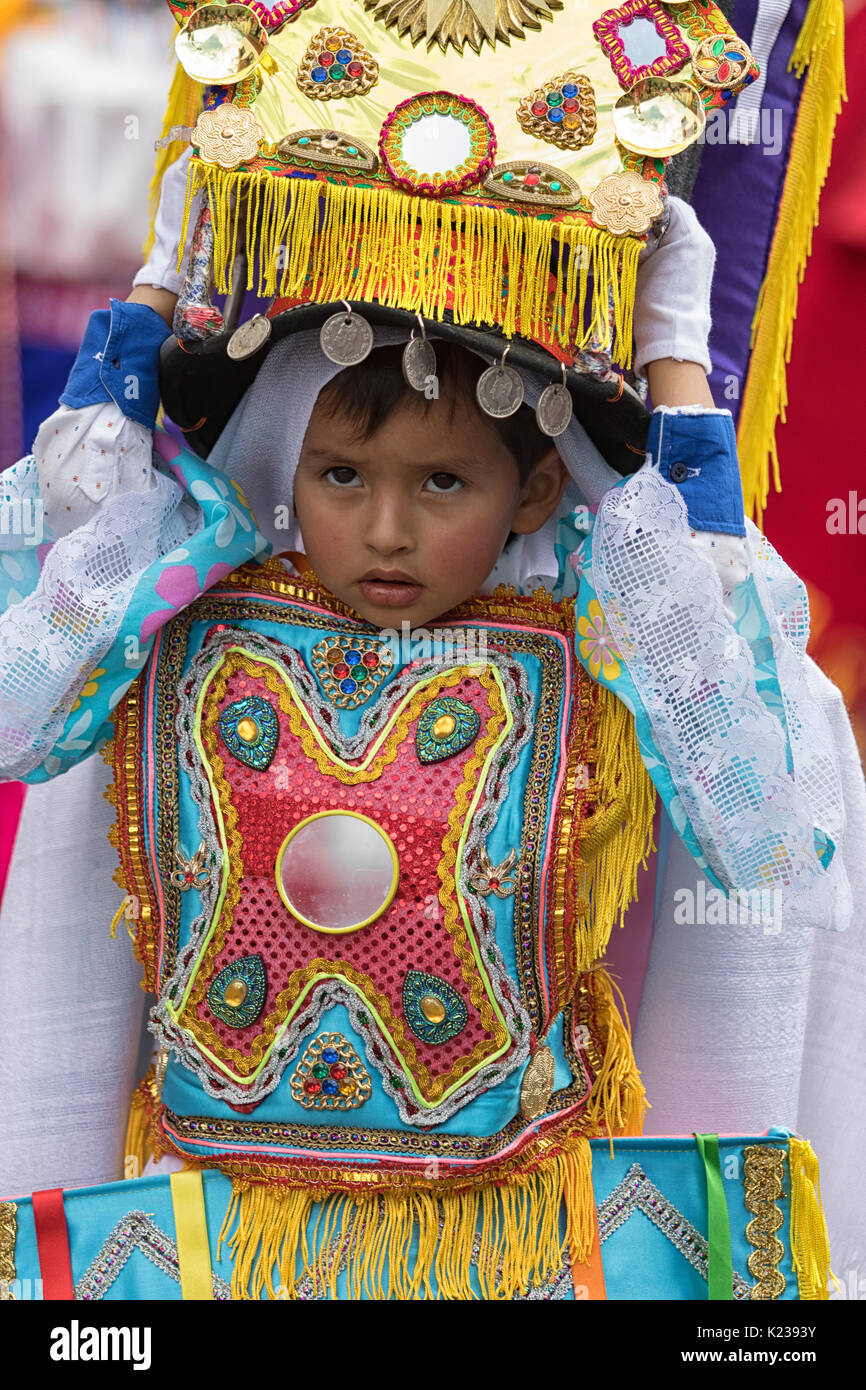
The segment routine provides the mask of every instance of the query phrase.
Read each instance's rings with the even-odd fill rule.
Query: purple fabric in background
[[[808,7],[808,0],[793,0],[770,56],[761,112],[761,123],[767,122],[772,137],[774,112],[781,111],[781,146],[777,154],[770,153],[770,140],[759,139],[753,146],[723,143],[705,146],[692,197],[693,209],[716,245],[717,257],[711,304],[713,322],[710,338],[710,355],[713,366],[709,381],[717,406],[728,408],[737,421],[749,360],[751,323],[774,232],[803,80],[786,69]],[[736,0],[733,28],[748,43],[752,34],[757,8],[756,0]],[[729,378],[734,378],[737,394],[732,395]]]

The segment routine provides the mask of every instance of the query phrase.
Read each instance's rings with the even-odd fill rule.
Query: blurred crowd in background
[[[0,468],[28,452],[40,422],[55,409],[91,310],[128,293],[148,224],[148,187],[172,70],[175,24],[164,0],[0,0]],[[863,612],[866,500],[859,406],[863,323],[866,319],[866,83],[866,0],[847,0],[847,63],[849,99],[838,122],[833,160],[799,306],[788,378],[789,409],[777,435],[784,490],[769,500],[763,526],[772,541],[809,586],[812,611],[812,654],[844,692],[861,748],[866,751],[866,617]],[[0,787],[0,818],[15,817],[19,791]],[[859,525],[838,529],[839,502]]]

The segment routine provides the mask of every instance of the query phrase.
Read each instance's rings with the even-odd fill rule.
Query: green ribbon
[[[705,1171],[707,1190],[708,1218],[708,1301],[733,1301],[733,1272],[730,1225],[720,1162],[718,1134],[694,1134]]]

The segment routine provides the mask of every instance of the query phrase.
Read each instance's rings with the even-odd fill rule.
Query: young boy
[[[136,637],[142,642],[157,633],[162,652],[164,623],[188,610],[193,622],[203,594],[249,555],[265,553],[263,538],[251,526],[243,494],[249,497],[261,532],[276,548],[288,538],[302,583],[293,590],[295,608],[330,612],[331,629],[345,629],[340,650],[346,656],[346,634],[356,633],[359,649],[367,642],[367,655],[383,654],[373,640],[378,629],[400,629],[405,621],[411,631],[435,625],[441,619],[480,623],[496,651],[496,633],[487,624],[497,613],[495,594],[487,606],[474,596],[489,594],[498,581],[514,583],[519,592],[531,591],[540,580],[554,597],[540,623],[548,634],[557,626],[556,603],[568,614],[578,589],[576,650],[591,676],[617,688],[637,715],[646,764],[656,773],[657,785],[698,860],[723,877],[730,855],[723,815],[708,827],[700,820],[701,806],[695,796],[688,802],[688,775],[678,781],[675,795],[658,770],[662,758],[655,757],[677,728],[681,734],[691,715],[675,712],[667,730],[661,717],[641,729],[641,697],[628,684],[617,642],[605,626],[605,617],[616,617],[617,602],[607,603],[603,612],[592,583],[611,569],[607,546],[613,545],[620,519],[617,512],[620,497],[626,510],[636,485],[654,489],[667,511],[644,511],[644,531],[649,517],[654,516],[669,551],[671,591],[682,584],[683,553],[691,554],[692,574],[704,579],[707,595],[698,623],[679,610],[678,623],[689,639],[724,622],[729,645],[735,630],[727,619],[735,611],[735,591],[748,575],[743,530],[742,505],[736,483],[736,457],[728,412],[714,411],[707,396],[704,341],[695,345],[695,362],[659,358],[646,365],[656,406],[690,406],[692,411],[672,414],[656,410],[648,451],[659,465],[648,477],[610,491],[616,478],[594,451],[577,421],[555,444],[540,431],[528,404],[501,421],[478,410],[476,388],[485,362],[453,343],[435,341],[437,392],[430,400],[406,384],[400,370],[405,333],[392,334],[400,343],[377,342],[390,334],[377,329],[373,352],[362,364],[338,372],[320,356],[316,334],[299,334],[275,346],[209,460],[228,476],[244,484],[234,495],[219,485],[216,471],[197,472],[198,465],[172,459],[176,476],[201,506],[210,505],[202,532],[195,519],[186,519],[180,535],[179,496],[169,497],[162,505],[175,526],[170,551],[158,530],[167,524],[163,517],[154,533],[156,541],[151,555],[142,557],[143,570],[147,560],[173,559],[174,580],[157,581],[143,618],[138,610],[134,626],[116,598],[102,610],[109,623],[115,622],[111,651],[123,649],[125,638]],[[193,1058],[188,1025],[183,1024],[178,1008],[181,989],[194,987],[198,966],[190,977],[191,953],[210,916],[217,911],[215,899],[200,919],[192,917],[189,904],[203,888],[207,893],[207,855],[194,856],[197,840],[187,810],[182,810],[182,834],[172,857],[172,867],[187,881],[180,898],[183,900],[182,932],[188,943],[177,957],[177,964],[154,972],[152,931],[139,920],[135,935],[153,987],[159,984],[161,1002],[156,1017],[160,1041],[173,1048],[180,1063],[159,1060],[159,1072],[164,1072],[163,1108],[160,1110],[159,1078],[151,1080],[144,1093],[154,1122],[161,1117],[160,1143],[202,1162],[209,1154],[195,1138],[189,1109],[223,1117],[220,1122],[227,1135],[225,1116],[233,1110],[234,1139],[220,1158],[230,1172],[232,1163],[241,1163],[258,1116],[274,1121],[298,1114],[297,1088],[312,1066],[343,1066],[354,1077],[360,1094],[370,1089],[364,1103],[371,1118],[362,1118],[368,1128],[371,1123],[392,1128],[399,1113],[399,1128],[424,1143],[432,1120],[438,1134],[465,1133],[467,1100],[430,1105],[431,1095],[423,1097],[427,1114],[401,1096],[402,1085],[381,1058],[381,1044],[357,1016],[357,1004],[340,994],[352,972],[336,966],[348,949],[332,950],[325,936],[310,937],[308,958],[329,960],[325,977],[343,982],[322,996],[316,1021],[310,1015],[301,1028],[300,1044],[271,1076],[249,1085],[249,1069],[236,1070],[227,1088],[201,1051]],[[84,353],[78,377],[73,376],[68,406],[44,427],[34,451],[46,516],[56,535],[74,536],[76,530],[96,540],[88,558],[104,553],[105,539],[93,533],[114,502],[137,497],[142,507],[153,501],[153,493],[165,483],[139,460],[148,446],[146,407],[138,406],[131,424],[108,418],[115,404],[100,405],[100,391],[112,392],[97,382],[92,366],[89,385],[79,374],[88,370]],[[555,1023],[540,1029],[536,1023],[529,1047],[517,1044],[515,1030],[521,1019],[530,1024],[526,997],[518,1004],[507,981],[518,962],[509,962],[509,934],[500,915],[513,906],[515,875],[526,855],[482,857],[477,845],[472,876],[480,883],[477,912],[493,904],[495,922],[492,945],[499,982],[490,998],[497,998],[509,1021],[511,1056],[488,1071],[487,1111],[479,1132],[488,1136],[498,1124],[516,1124],[515,1113],[526,1118],[549,1110],[556,1092],[568,1098],[552,1114],[572,1114],[577,1104],[568,1089],[575,1084],[579,1054],[569,1051],[574,1045],[561,1030],[561,1008],[548,1008],[547,1017]],[[40,1138],[46,1168],[39,1170],[29,1115],[24,1115],[4,1147],[11,1174],[1,1185],[10,1190],[63,1181],[90,1183],[118,1176],[118,1095],[123,1077],[115,1082],[115,1112],[100,1156],[69,1157],[69,1123],[89,1102],[82,1093],[64,1102],[66,1113],[57,1112],[58,1153],[53,1159]],[[580,899],[585,894],[608,907],[593,924],[587,904],[584,927],[590,932],[589,956],[582,968],[593,966],[596,981],[603,979],[596,965],[615,916],[632,898],[633,876],[647,843],[651,802],[648,785],[633,773],[628,798],[617,816],[614,836],[633,835],[625,880],[606,884],[600,872],[591,884],[586,883],[590,855],[586,852],[582,880],[580,868],[572,878],[572,898]],[[629,1050],[612,1022],[613,997],[598,995],[590,1024],[578,1024],[604,1043],[593,1065],[599,1097],[593,1123],[614,1132],[640,1127],[641,1091]],[[416,951],[415,976],[423,977],[418,996],[406,992],[406,976],[396,994],[387,995],[410,1029],[414,1020],[416,1043],[434,1050],[444,1045],[441,1036],[432,1041],[429,1029],[453,1027],[464,1019],[456,1038],[469,1021],[477,980],[464,999],[457,976],[450,979],[443,964],[431,971],[431,947]],[[231,756],[243,767],[256,766],[245,745],[246,719],[262,771],[270,772],[269,730],[282,707],[261,685],[244,685],[239,671],[228,679],[238,682],[235,700],[229,688],[217,724],[223,768],[231,767]],[[265,822],[249,786],[245,792],[247,808],[257,812],[251,823],[256,839],[270,845],[273,821],[279,821],[280,865],[286,860],[282,830],[322,815],[322,788],[288,812],[284,803],[300,774],[297,764],[274,762],[282,781],[271,781]],[[265,986],[257,974],[259,967],[239,967],[236,947],[234,963],[223,966],[222,956],[211,965],[207,1001],[199,1007],[200,1017],[210,1010],[211,1027],[231,1028],[232,1000],[245,989],[240,1008]],[[737,1095],[745,1070],[718,1066],[716,1097],[727,1091],[726,1101],[737,1118],[731,1128],[765,1127],[768,1106],[790,1106],[793,1069],[786,1095]],[[332,712],[321,725],[322,704],[310,705],[314,689],[292,665],[295,686],[309,709],[318,709],[320,726],[333,753],[343,748],[343,767],[354,767],[363,741],[356,713],[341,715],[339,732]],[[162,336],[148,306],[167,314],[172,306],[164,292],[137,289],[133,302],[146,307],[114,308],[119,325],[139,328],[138,334],[125,333],[133,348],[149,341],[151,354]],[[289,1076],[312,1033],[342,1038],[340,1056],[350,1057],[349,1063],[311,1062],[299,1081]],[[107,1035],[102,1019],[87,1018],[88,999],[75,1011],[76,1029],[70,1030],[67,1062],[91,1050],[94,1032],[104,1049]],[[47,755],[61,762],[65,755],[71,761],[101,732],[101,721],[95,717],[76,729],[73,715],[62,738]],[[596,797],[591,814],[598,817],[599,787],[605,774],[614,780],[606,785],[613,803],[624,772],[613,773],[613,747],[608,745],[608,768],[602,771],[605,755],[594,745],[583,750]],[[41,846],[23,841],[23,850],[41,856],[58,832],[50,820],[52,793],[79,775],[68,773],[56,786],[32,791],[31,815],[39,797],[44,803],[34,812],[43,819]],[[580,974],[580,962],[549,966],[535,979],[541,990],[562,991],[562,1000],[570,999]],[[273,913],[273,866],[246,870],[251,892],[270,882],[268,908],[255,909],[241,931],[255,935],[263,920],[262,912]],[[381,819],[380,795],[373,781],[362,786],[355,799],[343,782],[338,805],[364,806],[367,818]],[[652,294],[646,290],[646,315],[638,314],[636,338],[659,344],[658,318],[664,316],[663,300],[653,307]],[[416,925],[433,935],[444,900],[428,892],[416,905]],[[307,671],[318,668],[312,638],[288,637],[280,630],[280,649],[287,661],[290,648],[300,654]],[[3,927],[22,918],[21,870],[10,886]],[[787,822],[777,822],[777,844],[784,847],[786,834],[795,840],[801,834],[800,807],[791,806]],[[460,715],[469,724],[484,716],[475,691],[462,686]],[[94,924],[107,918],[104,900],[91,881],[86,890],[87,915]],[[427,853],[433,853],[441,833],[427,815],[414,822]],[[117,965],[111,962],[112,983],[96,987],[102,1010],[111,998],[128,998],[128,990],[117,990]],[[696,239],[693,222],[676,207],[669,246],[676,252],[678,231]],[[323,669],[317,696],[337,690],[339,661]],[[73,875],[62,886],[67,903],[65,936],[81,878]],[[352,923],[349,935],[341,924],[336,944],[364,940],[370,925]],[[738,1007],[747,1009],[750,990],[760,993],[766,986],[761,967],[754,972],[749,989],[742,989]],[[118,379],[123,379],[130,364],[106,343],[101,358],[110,358]],[[284,873],[281,880],[283,906],[305,925]],[[265,958],[265,978],[279,974],[279,960],[269,955],[270,946],[242,958]],[[585,696],[594,700],[600,727],[617,719],[613,706],[598,702],[602,695]],[[261,615],[252,624],[261,639],[273,642],[278,629]],[[205,640],[227,647],[219,629],[232,625],[206,622]],[[231,560],[219,564],[220,535],[230,546],[242,538],[241,553],[231,550]],[[84,490],[80,473],[75,474],[75,451],[85,453],[90,469]],[[509,624],[524,632],[526,620],[519,605],[511,606]],[[44,912],[27,913],[30,921],[40,922],[41,950],[47,950]],[[87,822],[86,795],[78,792],[74,805],[77,819]],[[137,1032],[115,1025],[109,1039],[109,1050],[122,1046],[121,1033]],[[114,679],[120,695],[124,693],[110,654],[104,658],[108,678]],[[700,462],[687,454],[690,430],[699,439]],[[128,1044],[118,1071],[128,1075],[135,1063]],[[322,1120],[328,1124],[358,1124],[351,1113],[347,1122],[328,1110]],[[91,447],[94,436],[104,438],[105,432],[115,430],[113,443]],[[496,1025],[479,1014],[479,1028],[496,1037]],[[580,948],[581,933],[576,922],[572,925],[571,952]],[[272,573],[264,587],[276,599],[280,582]],[[282,1275],[290,1280],[294,1254],[284,1256]],[[291,508],[296,529],[287,533],[282,517]],[[65,444],[51,456],[50,440],[63,433]],[[536,1250],[529,1265],[551,1274]],[[621,723],[613,723],[625,748],[630,735]],[[547,835],[552,834],[557,801],[552,799]],[[81,690],[82,703],[99,698],[98,691]],[[525,376],[528,401],[540,390]],[[174,719],[167,705],[160,718],[164,727]],[[591,531],[594,549],[591,562],[584,543]],[[706,1052],[698,1061],[706,1074],[712,1064]],[[451,707],[442,706],[439,719],[454,719]],[[410,857],[409,843],[400,843],[399,859]],[[511,678],[528,680],[532,663]],[[247,714],[225,716],[246,701]],[[306,924],[310,932],[325,933],[335,929]],[[63,962],[63,988],[69,988],[68,964]],[[27,1090],[45,1088],[35,1075]],[[197,1088],[197,1098],[184,1094],[191,1082]],[[353,666],[344,679],[359,684]],[[75,680],[74,660],[66,679],[71,686]],[[677,501],[675,477],[687,506]],[[171,1118],[166,1118],[165,1095],[171,1099]],[[648,756],[649,741],[655,738],[659,746]],[[774,943],[764,940],[769,963]],[[176,576],[187,568],[186,588]],[[93,672],[92,686],[99,687],[100,671]],[[75,435],[86,434],[85,445],[77,445]],[[140,667],[148,652],[135,653]],[[682,805],[688,804],[693,816],[683,816]],[[763,697],[752,702],[760,715]],[[382,708],[387,713],[394,708],[394,698]],[[654,580],[663,582],[662,571],[656,568]],[[105,1104],[103,1079],[98,1104]],[[433,650],[441,668],[443,651]],[[694,770],[695,781],[703,779],[704,771]],[[92,834],[83,837],[89,854]],[[619,597],[633,602],[624,587]],[[62,808],[63,819],[70,820],[69,808]],[[522,1075],[519,1095],[513,1084]],[[116,531],[110,534],[108,547],[115,543]],[[337,876],[333,860],[329,882]],[[367,698],[378,698],[377,690],[368,691]],[[773,1119],[788,1118],[790,1108]],[[147,381],[147,374],[139,369],[139,380]],[[64,511],[74,523],[64,525]],[[255,1030],[255,1018],[244,1026]],[[517,763],[512,764],[512,776],[517,777]],[[652,272],[651,257],[643,264]],[[120,443],[120,432],[125,431],[126,443]],[[673,603],[679,602],[679,592],[673,592]],[[220,1064],[225,1069],[230,1050]],[[159,669],[155,655],[150,667]],[[98,499],[104,487],[106,502]]]

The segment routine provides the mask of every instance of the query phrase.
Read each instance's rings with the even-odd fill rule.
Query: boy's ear
[[[511,532],[518,534],[528,534],[539,530],[557,508],[569,479],[569,474],[555,446],[551,445],[550,449],[539,459],[522,489],[520,505],[511,523]]]

